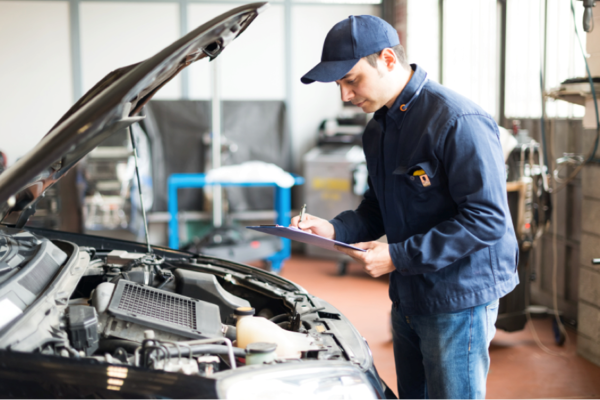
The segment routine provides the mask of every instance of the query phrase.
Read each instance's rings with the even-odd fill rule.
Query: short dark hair
[[[392,47],[394,51],[401,66],[406,69],[411,68],[406,58],[406,55],[403,46],[400,44]],[[364,57],[367,62],[374,68],[377,68],[377,59],[381,54],[383,50]]]

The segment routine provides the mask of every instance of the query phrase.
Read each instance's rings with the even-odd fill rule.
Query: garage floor
[[[600,368],[576,354],[576,331],[569,330],[569,342],[563,347],[557,347],[554,343],[551,328],[551,319],[533,320],[542,343],[554,351],[561,352],[562,356],[549,355],[537,346],[529,329],[512,333],[498,331],[491,345],[491,365],[488,379],[487,398],[600,398]],[[359,264],[350,264],[346,277],[337,276],[336,262],[313,259],[301,256],[295,256],[285,264],[281,275],[301,285],[311,293],[330,302],[348,317],[367,340],[373,352],[376,367],[383,380],[396,392],[396,384],[389,319],[390,302],[387,291],[387,278],[373,279],[364,273]]]

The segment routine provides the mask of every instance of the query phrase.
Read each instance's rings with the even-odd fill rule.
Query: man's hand
[[[298,228],[306,232],[310,233],[330,239],[335,239],[335,230],[332,224],[328,221],[324,219],[313,216],[309,214],[304,214],[303,221],[299,224],[299,216],[294,217],[291,221],[290,226]]]
[[[356,247],[367,250],[367,252],[363,252],[339,246],[336,246],[336,249],[348,255],[360,263],[364,264],[364,270],[371,276],[375,278],[391,272],[395,270],[389,251],[389,245],[385,243],[374,241],[364,243],[352,244]]]

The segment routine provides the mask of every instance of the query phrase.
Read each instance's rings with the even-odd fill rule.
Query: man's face
[[[380,60],[378,60],[377,68],[373,68],[365,59],[361,59],[342,79],[335,81],[340,88],[342,101],[346,102],[349,101],[356,106],[360,107],[365,113],[375,112],[389,102],[392,95],[387,77],[388,72],[385,68],[385,64]]]

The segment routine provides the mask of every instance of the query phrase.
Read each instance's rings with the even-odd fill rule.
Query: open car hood
[[[145,61],[118,69],[110,73],[78,100],[75,104],[56,124],[35,147],[8,169],[0,175],[0,223],[21,227],[35,211],[35,204],[45,191],[64,175],[81,159],[112,134],[143,118],[136,116],[157,91],[189,64],[206,57],[212,59],[218,56],[224,48],[243,32],[259,13],[266,8],[267,3],[261,2],[238,7],[202,25]]]

